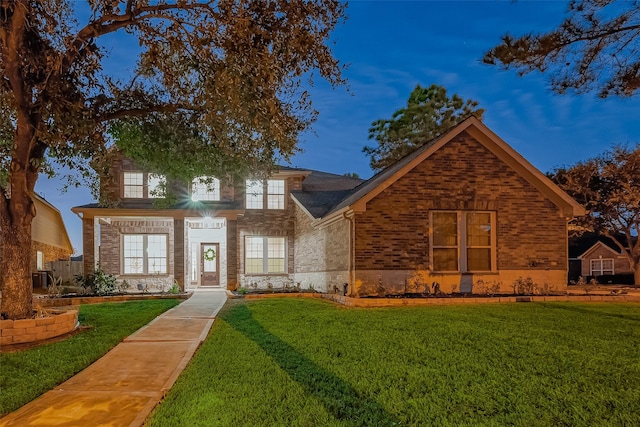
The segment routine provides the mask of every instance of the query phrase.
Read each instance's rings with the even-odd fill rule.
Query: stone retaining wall
[[[78,310],[69,310],[67,311],[51,311],[52,316],[32,319],[12,320],[0,320],[0,345],[7,345],[21,343],[25,343],[53,338],[67,333],[75,329],[78,324]]]

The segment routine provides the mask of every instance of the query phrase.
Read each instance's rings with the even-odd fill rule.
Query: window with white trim
[[[245,236],[245,274],[280,274],[286,272],[286,245],[284,237]]]
[[[167,274],[167,234],[127,234],[123,236],[123,274]]]
[[[285,209],[285,180],[276,179],[264,180],[246,180],[246,209]]]
[[[285,180],[267,180],[267,209],[284,209],[285,199]]]
[[[165,196],[165,186],[166,180],[163,175],[140,172],[123,172],[123,198],[161,198]]]
[[[37,251],[36,254],[36,261],[37,267],[36,265],[37,270],[43,270],[44,268],[44,256],[42,251]]]
[[[194,179],[192,183],[191,199],[194,201],[220,201],[220,182],[217,178],[202,176]]]
[[[495,229],[495,213],[487,211],[430,211],[431,231],[430,235],[431,267],[432,271],[449,272],[483,272],[496,270],[495,253],[496,244]]]
[[[613,275],[614,273],[614,259],[599,258],[601,259],[592,259],[590,262],[590,276]]]

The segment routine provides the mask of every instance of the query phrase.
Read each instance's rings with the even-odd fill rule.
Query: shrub
[[[515,280],[513,284],[514,294],[528,295],[532,295],[536,287],[535,283],[531,277],[527,276],[526,278],[519,277],[519,278]]]
[[[91,274],[86,276],[80,275],[76,276],[76,282],[86,290],[88,289],[90,293],[100,296],[114,294],[117,288],[116,277],[106,273],[99,267]]]

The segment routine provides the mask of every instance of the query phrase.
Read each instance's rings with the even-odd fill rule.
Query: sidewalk
[[[0,420],[1,427],[16,426],[141,426],[151,411],[170,389],[201,343],[206,337],[214,321],[215,316],[226,301],[225,290],[197,290],[190,299],[163,314],[124,340],[99,360],[62,384]]]

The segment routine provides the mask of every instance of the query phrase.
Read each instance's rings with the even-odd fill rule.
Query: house
[[[64,260],[68,261],[73,252],[73,248],[62,217],[59,210],[41,196],[34,194],[34,202],[36,211],[36,215],[32,222],[31,267],[35,287],[44,287],[47,283],[47,275],[53,263],[60,260]]]
[[[125,157],[113,163],[113,180],[103,187],[119,200],[114,208],[92,204],[73,208],[83,219],[85,272],[98,266],[133,285],[140,284],[155,290],[167,289],[175,280],[185,290],[207,285],[230,289],[299,286],[329,292],[342,291],[345,283],[351,296],[378,295],[420,291],[437,281],[443,291],[469,292],[480,281],[509,292],[518,277],[531,277],[538,285],[556,289],[566,287],[567,265],[567,221],[585,213],[580,206],[477,119],[471,117],[366,181],[310,170],[282,167],[266,180],[249,179],[229,186],[212,177],[198,177],[188,186],[182,186],[183,198],[169,208],[154,208],[153,198],[160,196],[164,178],[138,169]]]
[[[616,283],[626,283],[633,284],[633,273],[628,258],[622,252],[618,245],[610,238],[592,233],[588,233],[581,236],[569,239],[569,260],[570,264],[574,264],[576,268],[571,268],[569,276],[570,281],[577,281],[580,276],[586,279],[593,277],[603,283],[612,280],[614,275]],[[618,241],[625,241],[624,236],[619,236]]]

